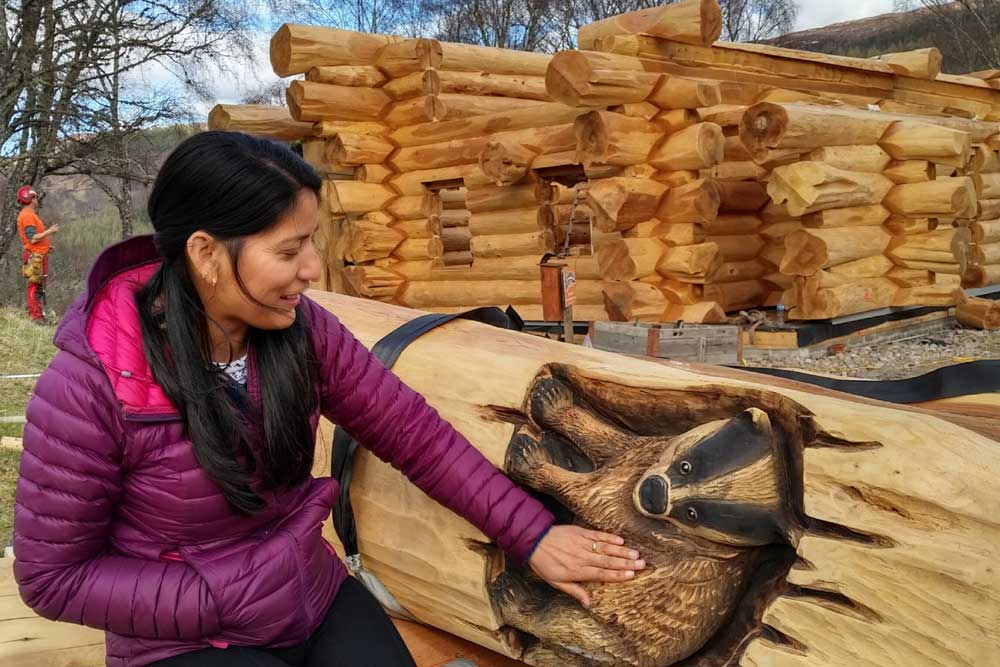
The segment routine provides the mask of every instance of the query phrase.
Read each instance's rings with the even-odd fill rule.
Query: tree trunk
[[[288,87],[286,98],[291,115],[295,120],[313,122],[331,118],[344,121],[374,121],[379,119],[391,103],[391,99],[380,89],[339,86],[294,79]]]
[[[669,136],[649,154],[648,162],[657,168],[665,171],[706,169],[718,164],[723,160],[725,141],[721,127],[713,123],[700,123]]]
[[[823,228],[794,231],[785,238],[785,253],[780,266],[782,273],[801,276],[809,276],[821,269],[866,257],[881,254],[889,244],[891,237],[880,227],[857,227],[848,233],[838,228],[829,229]]]
[[[914,218],[947,216],[962,218],[971,218],[976,217],[977,206],[974,183],[971,179],[964,177],[958,178],[940,178],[931,182],[895,185],[885,197],[883,204],[894,213],[901,216]]]
[[[305,73],[315,66],[367,65],[374,64],[379,50],[387,44],[399,41],[397,36],[362,33],[326,27],[285,24],[275,33],[270,42],[270,62],[276,74],[281,77]]]
[[[930,160],[936,163],[962,168],[968,163],[971,157],[971,143],[969,135],[965,132],[921,122],[909,121],[901,121],[891,125],[878,144],[896,160]]]

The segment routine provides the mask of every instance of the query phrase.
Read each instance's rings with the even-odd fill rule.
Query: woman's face
[[[312,241],[318,227],[318,207],[316,195],[308,189],[301,189],[292,208],[277,224],[264,231],[246,238],[239,254],[238,270],[246,290],[241,289],[227,251],[223,246],[216,262],[218,273],[215,286],[208,284],[199,287],[208,314],[232,333],[248,327],[273,330],[287,328],[294,322],[301,294],[321,275],[321,260]]]

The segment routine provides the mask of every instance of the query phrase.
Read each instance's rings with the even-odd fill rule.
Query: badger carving
[[[600,411],[564,378],[548,372],[535,381],[524,410],[529,419],[518,425],[507,451],[505,469],[516,481],[557,501],[581,525],[618,534],[646,560],[647,567],[628,583],[586,584],[591,600],[590,609],[548,587],[528,571],[509,567],[493,580],[491,590],[494,608],[502,623],[520,634],[526,661],[534,665],[663,667],[680,664],[725,665],[748,636],[754,586],[769,576],[764,564],[778,561],[787,568],[794,523],[787,455],[766,411],[751,407],[662,435],[637,432]],[[687,661],[708,653],[714,657],[696,662]]]

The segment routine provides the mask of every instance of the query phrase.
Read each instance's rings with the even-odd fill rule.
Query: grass
[[[51,341],[55,330],[55,325],[40,326],[29,322],[26,312],[12,308],[0,308],[0,339],[12,343],[0,347],[0,376],[39,373],[47,367],[56,350]],[[20,458],[20,451],[0,447],[0,549],[10,543],[14,494]],[[19,379],[15,380],[0,378],[0,417],[23,417],[37,378]],[[22,437],[23,423],[0,423],[0,436]]]

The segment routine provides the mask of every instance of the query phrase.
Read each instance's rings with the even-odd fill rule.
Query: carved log
[[[726,322],[725,312],[716,302],[701,302],[693,305],[670,305],[663,314],[663,321],[670,322],[680,322],[711,324],[722,324]]]
[[[325,180],[324,196],[329,211],[332,216],[357,215],[385,208],[388,203],[396,197],[396,193],[386,185],[366,183],[354,181],[335,181]]]
[[[979,329],[993,330],[1000,329],[1000,302],[988,299],[978,298],[971,298],[956,308],[956,319],[962,324],[967,327]]]
[[[680,131],[698,123],[700,119],[696,110],[688,109],[671,109],[659,111],[652,119],[652,122],[660,128],[665,134],[672,134]]]
[[[766,243],[764,238],[756,234],[746,235],[709,235],[708,240],[718,245],[724,261],[744,261],[754,258],[762,250]]]
[[[542,75],[511,74],[502,74],[489,71],[436,71],[440,92],[445,93],[480,95],[495,95],[514,98],[543,101],[553,101],[547,91],[545,79]]]
[[[586,201],[594,215],[594,225],[603,232],[621,231],[632,228],[635,224],[653,218],[668,187],[655,181],[635,178],[612,178],[591,182],[586,195]]]
[[[743,161],[739,162],[723,162],[708,169],[701,170],[701,175],[712,178],[718,181],[736,181],[753,180],[766,181],[769,176],[768,170],[764,168],[752,161]]]
[[[438,216],[425,219],[406,220],[397,222],[393,222],[390,215],[388,223],[392,229],[401,233],[407,238],[431,238],[437,236],[442,236],[443,227]]]
[[[551,234],[541,231],[532,233],[483,236],[473,237],[470,242],[470,247],[475,257],[502,257],[535,254],[540,255],[554,250],[554,241]]]
[[[669,110],[686,109],[694,109],[714,106],[721,103],[721,91],[718,83],[669,75],[662,78],[648,97],[647,101],[663,109]]]
[[[646,71],[639,59],[626,56],[587,51],[563,51],[553,56],[546,73],[546,89],[553,99],[571,106],[608,106],[643,102],[650,96],[663,75]]]
[[[605,310],[612,321],[648,321],[657,322],[661,320],[663,314],[669,303],[664,295],[656,286],[641,282],[606,282],[603,288]]]
[[[695,170],[678,170],[676,171],[657,171],[653,176],[654,179],[672,188],[676,188],[684,186],[699,180],[702,178],[700,172]]]
[[[804,319],[826,319],[854,314],[861,312],[883,308],[890,306],[900,288],[888,278],[869,278],[821,289],[807,300],[805,307],[800,299],[798,307],[792,310],[792,316]]]
[[[429,122],[435,122],[444,118],[447,114],[447,110],[443,102],[435,95],[427,95],[399,101],[392,104],[387,112],[381,120],[392,128],[402,128],[408,126],[415,126]]]
[[[879,226],[886,222],[891,215],[890,211],[878,203],[873,205],[824,210],[806,215],[802,218],[803,226],[809,228],[858,227],[869,226]]]
[[[935,163],[924,160],[907,160],[903,161],[894,161],[884,170],[883,174],[896,184],[915,183],[925,182],[935,180],[936,176],[936,167]]]
[[[313,124],[309,122],[301,122],[292,118],[287,108],[252,104],[236,105],[218,104],[211,109],[208,118],[208,127],[213,130],[238,131],[275,140],[292,141],[312,136]]]
[[[658,115],[664,111],[650,102],[634,102],[619,105],[609,106],[608,110],[620,113],[630,117],[634,117],[652,121]]]
[[[647,161],[658,169],[668,171],[689,169],[694,170],[709,168],[721,162],[723,158],[725,142],[721,127],[713,123],[700,123],[668,136],[665,140],[653,149]]]
[[[538,205],[532,205],[524,208],[478,212],[471,215],[468,222],[468,226],[472,234],[480,236],[535,233],[540,231],[538,220]]]
[[[774,202],[786,204],[790,213],[796,216],[827,209],[878,204],[893,187],[893,183],[882,175],[846,171],[818,162],[800,162],[776,168],[773,172],[768,187],[768,193]]]
[[[769,262],[756,258],[724,262],[719,270],[713,278],[714,282],[721,283],[750,281],[765,278],[773,269]]]
[[[367,183],[384,183],[394,175],[394,171],[383,165],[370,164],[368,165],[361,165],[356,168],[355,173],[355,180]]]
[[[330,138],[342,132],[362,133],[380,137],[384,135],[388,132],[388,127],[382,123],[369,121],[340,121],[322,120],[313,124],[313,136],[320,137]]]
[[[760,211],[770,200],[763,185],[755,182],[720,181],[716,183],[720,193],[720,210],[728,212],[751,211]]]
[[[727,214],[718,216],[715,220],[707,221],[704,226],[707,233],[711,235],[732,235],[755,234],[762,224],[762,221],[759,216],[752,214]]]
[[[940,50],[935,47],[896,53],[883,54],[875,57],[873,59],[887,64],[895,73],[905,76],[934,80],[941,73],[942,55]]]
[[[1000,285],[1000,264],[985,266],[970,266],[962,276],[962,285],[968,287],[981,287],[989,285]]]
[[[818,148],[809,154],[808,159],[812,161],[823,162],[837,168],[852,171],[874,173],[882,173],[893,159],[878,145],[864,145],[862,146],[831,146]]]
[[[835,277],[845,283],[860,279],[886,276],[896,267],[889,258],[882,254],[879,254],[831,266],[826,269],[826,273]]]
[[[670,278],[683,282],[703,284],[711,280],[724,262],[717,244],[710,242],[693,245],[670,247],[664,254],[657,266],[657,271],[665,277]]]
[[[444,106],[445,112],[438,120],[453,120],[483,115],[491,115],[499,113],[505,113],[513,110],[538,108],[545,105],[545,102],[534,100],[493,96],[482,96],[463,94],[442,93],[437,97]]]
[[[721,196],[715,181],[707,178],[669,189],[661,204],[655,216],[664,222],[673,223],[709,223],[717,218],[720,205]]]
[[[427,239],[408,239],[399,244],[392,253],[393,257],[403,260],[411,261],[420,260],[431,260],[440,258],[444,251],[442,242],[440,238],[436,237]]]
[[[400,147],[425,145],[458,139],[482,137],[496,132],[511,131],[571,123],[578,117],[589,112],[588,108],[575,108],[557,103],[547,103],[537,107],[449,121],[423,123],[410,127],[401,127],[392,131],[387,137]]]
[[[1000,199],[992,200],[978,200],[976,207],[977,214],[974,216],[982,219],[993,219],[1000,218]],[[968,214],[968,208],[961,217],[973,217]]]
[[[576,162],[587,166],[595,163],[620,166],[645,163],[653,147],[662,137],[662,132],[653,124],[641,119],[631,118],[617,113],[602,111],[593,111],[576,118],[575,129],[577,141]]]
[[[932,231],[938,227],[938,223],[936,219],[921,218],[909,218],[898,216],[892,216],[882,225],[885,229],[894,235],[901,235],[920,234]]]
[[[978,244],[1000,242],[1000,220],[981,220],[970,223],[970,231],[972,235],[972,241]]]
[[[670,246],[692,245],[702,243],[706,240],[707,236],[702,225],[694,223],[665,223],[655,219],[637,225],[621,234],[625,237],[643,237],[654,238]]]
[[[941,307],[952,306],[964,303],[967,299],[965,293],[959,285],[934,285],[901,288],[896,292],[891,305],[895,307],[918,306],[926,307],[933,306]]]
[[[721,8],[716,0],[685,0],[681,2],[614,16],[579,28],[577,37],[578,47],[583,50],[600,50],[595,43],[600,38],[613,35],[640,33],[686,43],[707,45],[718,39],[722,28]]]
[[[380,164],[395,149],[391,144],[375,136],[359,133],[340,132],[328,144],[329,155],[331,159],[346,165]]]
[[[971,258],[974,263],[983,265],[996,264],[1000,264],[1000,242],[992,243],[978,244],[971,249]]]
[[[958,168],[964,167],[971,159],[971,142],[968,133],[931,124],[912,121],[901,121],[893,124],[882,137],[878,144],[896,160],[930,160],[938,164],[944,164]]]
[[[704,300],[717,302],[724,311],[730,312],[757,307],[763,304],[772,288],[765,280],[744,280],[743,281],[706,284],[704,288]]]
[[[529,207],[537,204],[536,193],[536,185],[529,185],[499,187],[493,186],[468,190],[464,200],[468,210],[474,213]]]
[[[885,197],[883,204],[895,214],[906,217],[949,216],[964,218],[976,217],[977,208],[974,184],[970,178],[940,178],[931,182],[896,185]]]
[[[743,144],[741,140],[737,135],[724,137],[724,160],[733,162],[752,161],[752,156]]]
[[[758,152],[770,148],[810,150],[828,146],[876,145],[894,121],[878,113],[836,107],[789,104],[778,105],[766,103],[751,106],[743,115],[740,125],[740,137],[759,163]]]
[[[976,174],[972,176],[973,181],[978,199],[1000,199],[1000,173],[986,173],[984,174]]]
[[[442,213],[442,204],[440,198],[436,195],[429,193],[419,195],[397,197],[386,204],[384,208],[395,217],[401,219],[412,219],[429,217]]]
[[[784,273],[792,275],[809,276],[821,269],[869,256],[881,254],[889,244],[891,237],[880,227],[858,227],[847,233],[838,228],[828,229],[824,228],[801,230],[790,233],[785,239],[785,253],[780,265],[780,270]]]
[[[457,279],[445,281],[407,282],[398,294],[397,298],[402,305],[418,308],[430,308],[454,306],[478,306],[499,304],[541,304],[541,284],[538,279],[521,281],[500,280],[490,281],[469,281]],[[601,302],[600,284],[594,285],[594,281],[577,281],[577,297],[581,304],[593,305]]]
[[[362,219],[358,220],[344,219],[338,225],[335,244],[335,256],[348,262],[359,263],[390,256],[399,245],[406,240],[405,234],[382,223]]]
[[[656,238],[627,238],[622,240],[603,243],[595,252],[601,278],[606,280],[621,281],[637,280],[655,274],[657,264],[668,248]]]
[[[385,62],[378,65],[395,76],[403,76],[412,72],[433,69],[440,71],[485,72],[504,75],[522,75],[540,77],[544,75],[551,56],[531,52],[425,39],[405,41],[413,44],[402,43],[384,48],[380,58]]]
[[[912,287],[929,285],[934,283],[936,274],[929,271],[916,269],[909,269],[894,265],[893,268],[886,272],[885,276],[901,287]]]
[[[1000,172],[1000,154],[990,148],[984,144],[977,144],[973,146],[973,155],[968,168],[971,172],[986,173],[996,173]]]
[[[382,71],[371,65],[338,65],[336,66],[322,66],[310,68],[306,74],[306,80],[314,82],[342,86],[365,87],[375,88],[383,86],[388,79]]]
[[[338,86],[301,80],[295,80],[290,83],[286,95],[287,103],[292,116],[299,121],[320,121],[329,118],[346,121],[374,121],[379,119],[391,103],[391,99],[380,89]]]
[[[337,180],[356,179],[356,168],[349,165],[342,164],[328,156],[328,140],[310,138],[302,140],[302,157],[308,163],[324,178],[330,180]]]
[[[354,467],[352,493],[364,564],[421,621],[467,637],[529,664],[591,667],[595,663],[579,656],[612,649],[638,664],[683,664],[685,654],[718,656],[717,664],[783,664],[793,660],[805,667],[852,663],[861,654],[880,664],[990,664],[997,631],[989,625],[995,583],[976,574],[991,569],[998,555],[993,470],[999,464],[995,439],[953,424],[958,419],[822,393],[802,385],[764,385],[758,376],[719,377],[723,370],[642,361],[457,321],[416,340],[394,368],[496,465],[526,485],[547,493],[565,478],[581,485],[562,486],[557,498],[582,524],[622,534],[653,566],[634,585],[587,585],[594,603],[588,611],[544,588],[536,591],[519,583],[523,574],[500,558],[466,522],[429,500],[391,467],[362,448]],[[641,515],[632,490],[639,480],[658,473],[668,485],[670,460],[653,465],[662,456],[663,444],[637,465],[634,476],[618,467],[622,450],[638,456],[641,441],[634,434],[661,434],[654,442],[685,443],[691,449],[749,407],[760,410],[768,422],[752,412],[741,429],[729,423],[737,442],[756,442],[756,423],[783,434],[788,446],[769,457],[794,484],[777,488],[778,501],[759,501],[761,481],[750,482],[748,503],[778,502],[779,525],[790,537],[756,547],[734,546],[732,537],[690,533],[696,549],[726,549],[724,562],[759,564],[738,588],[722,576],[699,576],[699,592],[728,584],[735,591],[724,600],[731,611],[716,622],[698,608],[679,607],[663,598],[687,594],[673,568],[691,552],[661,545],[659,530],[676,542],[696,527]],[[338,295],[316,294],[368,346],[418,313]],[[697,638],[656,641],[642,620],[686,613]],[[584,471],[560,470],[569,452],[524,445],[568,441],[589,454]],[[927,470],[932,461],[957,460],[950,452],[958,446],[974,464],[960,469]],[[915,525],[909,499],[941,521]],[[594,620],[645,609],[606,630]],[[764,640],[765,627],[777,628],[793,645]],[[449,577],[421,568],[420,564],[448,562]],[[415,543],[403,524],[436,537]],[[939,612],[944,606],[966,609],[962,620]],[[670,500],[683,503],[678,484],[670,487]],[[540,397],[570,396],[561,403],[543,402]],[[728,487],[741,500],[742,481]],[[527,451],[542,456],[517,463]],[[612,415],[611,431],[599,415]]]
[[[394,271],[370,265],[345,266],[343,272],[347,293],[355,296],[383,301],[394,300],[400,287],[405,283],[403,278]]]
[[[314,67],[352,65],[370,65],[374,63],[379,50],[387,44],[401,40],[397,36],[362,33],[334,28],[291,24],[285,24],[280,27],[270,41],[270,62],[275,73],[281,77],[304,73]]]

